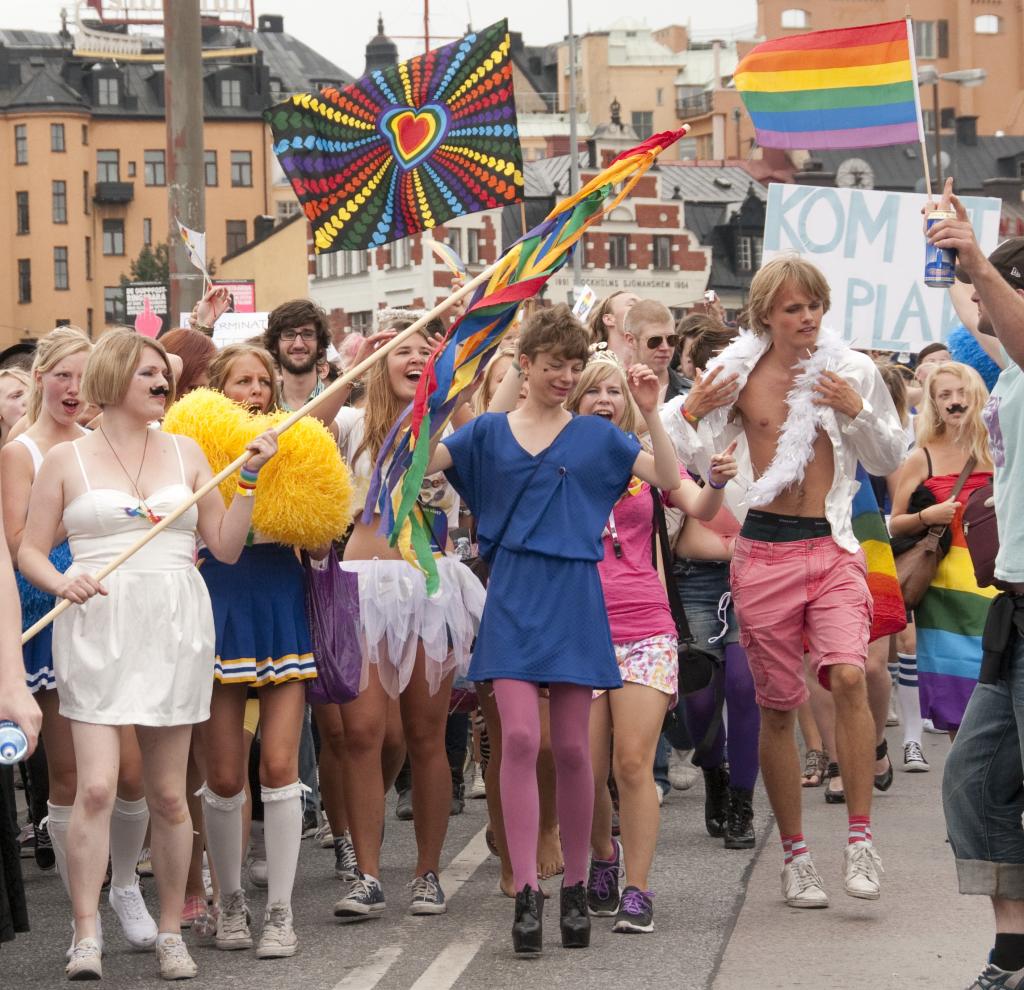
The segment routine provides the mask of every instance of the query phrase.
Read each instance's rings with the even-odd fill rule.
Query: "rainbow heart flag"
[[[317,94],[299,93],[263,113],[273,135],[273,149],[313,228],[316,253],[368,249],[442,224],[452,218],[517,202],[523,197],[522,151],[519,143],[507,22],[503,21],[392,67],[377,71],[341,89],[327,88]]]
[[[762,147],[805,150],[879,147],[924,140],[911,23],[910,19],[852,28],[814,32],[770,40],[754,47],[739,63],[734,74],[734,82],[754,123],[757,140]]]

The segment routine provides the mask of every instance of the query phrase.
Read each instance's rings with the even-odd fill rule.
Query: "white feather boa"
[[[823,329],[819,332],[816,350],[812,355],[796,364],[800,369],[786,398],[789,411],[781,428],[775,456],[762,476],[747,489],[745,503],[754,507],[770,503],[787,488],[802,481],[807,467],[813,457],[813,446],[818,430],[824,426],[826,418],[835,416],[831,407],[814,405],[813,386],[824,370],[837,371],[849,349],[841,337],[832,330]],[[736,373],[738,390],[742,390],[751,372],[770,345],[770,337],[741,329],[739,337],[708,364],[708,371],[715,367],[722,367],[724,375]],[[708,415],[709,425],[716,434],[725,426],[728,410],[722,407]]]

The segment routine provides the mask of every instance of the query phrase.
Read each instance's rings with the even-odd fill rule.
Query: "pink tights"
[[[536,767],[540,741],[540,722],[537,684],[507,679],[495,679],[493,685],[502,725],[502,747],[500,787],[507,843],[517,892],[528,884],[538,890],[537,865],[539,822],[539,802]],[[571,886],[587,880],[594,795],[588,732],[591,698],[591,688],[568,684],[552,684],[549,689],[552,750],[556,769],[556,802],[565,869],[564,885]]]

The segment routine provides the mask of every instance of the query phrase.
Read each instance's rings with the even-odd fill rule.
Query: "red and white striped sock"
[[[792,835],[780,835],[784,852],[784,861],[786,865],[790,865],[796,858],[803,856],[809,856],[809,852],[802,832]]]
[[[848,844],[853,844],[859,842],[871,842],[872,838],[871,825],[869,816],[849,816]]]

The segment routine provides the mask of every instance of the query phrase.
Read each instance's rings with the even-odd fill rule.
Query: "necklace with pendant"
[[[133,508],[126,507],[122,510],[130,517],[147,519],[153,525],[160,522],[163,518],[152,511],[141,494],[138,484],[143,470],[148,447],[149,429],[146,429],[143,454],[138,472],[133,480],[104,431],[101,424],[99,430],[120,467],[131,485],[135,495],[139,501],[137,506]]]

